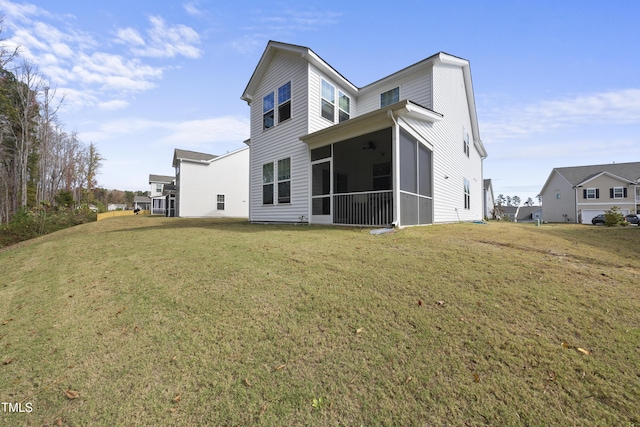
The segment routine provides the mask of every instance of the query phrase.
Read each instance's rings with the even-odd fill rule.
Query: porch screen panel
[[[429,198],[419,197],[419,225],[429,224],[433,224],[433,200]]]
[[[402,226],[413,225],[419,224],[418,212],[419,198],[418,196],[408,194],[404,193],[400,193],[400,214],[401,218],[400,220]]]
[[[418,144],[418,194],[425,196],[432,197],[432,152],[422,144]]]
[[[417,172],[416,147],[417,141],[406,132],[401,129],[400,136],[400,190],[414,193],[418,193],[417,184]]]

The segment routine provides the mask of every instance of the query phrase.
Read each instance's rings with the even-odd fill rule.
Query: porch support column
[[[400,161],[399,138],[399,126],[393,114],[392,110],[388,110],[388,115],[391,119],[393,123],[392,126],[392,149],[393,157],[392,172],[393,206],[393,224],[396,226],[401,226],[400,219],[400,175],[399,177],[400,169]]]

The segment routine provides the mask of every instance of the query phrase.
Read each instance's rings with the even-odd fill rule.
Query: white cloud
[[[129,45],[132,53],[137,56],[143,57],[170,58],[181,55],[190,58],[199,58],[203,52],[196,45],[200,43],[200,37],[196,31],[189,27],[184,25],[167,25],[163,19],[157,16],[153,16],[149,18],[152,27],[146,31],[147,41],[135,30],[128,28],[118,30],[116,42]]]
[[[480,122],[482,138],[489,144],[502,140],[526,137],[536,134],[542,134],[588,124],[640,124],[640,89],[631,88],[612,91],[581,95],[569,98],[546,100],[529,105],[505,105],[493,107],[482,117]]]
[[[156,140],[159,144],[189,148],[196,148],[210,144],[223,143],[241,143],[249,137],[250,122],[248,118],[240,116],[223,116],[196,120],[180,121],[160,121],[140,119],[124,119],[106,122],[99,124],[95,131],[82,133],[80,139],[95,142],[117,139],[122,135],[129,135],[152,132],[158,136]]]
[[[110,100],[112,101],[101,102],[98,104],[98,108],[102,110],[107,110],[112,111],[119,110],[125,108],[129,105],[129,102],[124,100]]]
[[[69,108],[85,108],[92,105],[101,108],[122,108],[126,99],[113,103],[114,99],[155,88],[166,66],[149,64],[144,57],[170,58],[180,55],[191,58],[201,57],[201,50],[196,46],[200,43],[199,34],[188,26],[167,24],[161,17],[149,17],[151,26],[145,33],[133,28],[124,28],[116,31],[116,41],[129,47],[129,52],[109,51],[114,47],[109,40],[96,40],[93,34],[80,31],[73,27],[75,23],[66,16],[54,15],[39,7],[29,4],[19,4],[4,0],[0,0],[0,9],[4,15],[8,34],[5,46],[9,48],[20,46],[20,53],[23,58],[36,65],[41,73],[51,80],[52,84],[67,87]]]

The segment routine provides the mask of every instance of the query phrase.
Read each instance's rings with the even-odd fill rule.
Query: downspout
[[[392,141],[393,163],[393,178],[392,182],[393,194],[393,200],[394,220],[391,224],[395,227],[401,226],[400,219],[400,205],[399,172],[400,168],[399,159],[400,159],[398,135],[399,131],[399,125],[395,118],[391,109],[387,111],[388,116],[393,122]]]

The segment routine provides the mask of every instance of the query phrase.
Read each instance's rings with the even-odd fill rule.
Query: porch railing
[[[393,195],[391,190],[386,191],[381,191],[350,193],[336,194],[333,197],[333,223],[347,225],[381,226],[393,223]]]
[[[154,215],[165,215],[165,208],[163,207],[153,207],[151,210],[151,214]]]

